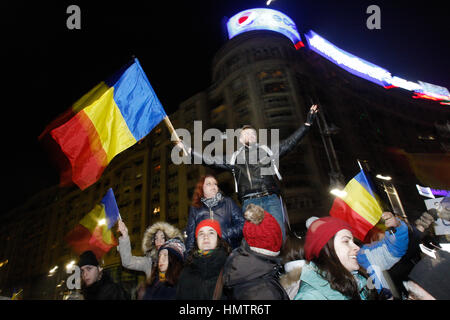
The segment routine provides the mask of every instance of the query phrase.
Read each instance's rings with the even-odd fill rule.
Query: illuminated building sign
[[[391,74],[386,70],[353,55],[337,47],[317,34],[310,30],[309,33],[304,35],[311,49],[349,72],[353,74],[383,86],[391,85],[386,79],[391,79]]]
[[[340,67],[353,74],[360,77],[382,86],[388,89],[398,87],[415,93],[414,98],[431,99],[429,100],[441,101],[441,104],[448,104],[450,98],[450,94],[447,88],[420,81],[417,83],[406,80],[396,76],[392,76],[389,71],[353,55],[337,47],[311,30],[305,36],[311,50],[336,64]]]
[[[450,197],[450,192],[449,190],[445,190],[431,189],[431,193],[432,191],[433,195],[438,196]]]
[[[416,184],[416,186],[420,195],[425,196],[431,198],[435,198],[435,196],[441,196],[448,197],[450,196],[450,192],[449,190],[445,190],[433,189],[428,187],[424,187]]]
[[[268,30],[277,32],[282,34],[289,38],[294,44],[297,49],[303,46],[295,24],[288,16],[276,10],[264,8],[255,8],[239,12],[228,20],[227,25],[228,34],[230,39],[241,33],[256,30]]]

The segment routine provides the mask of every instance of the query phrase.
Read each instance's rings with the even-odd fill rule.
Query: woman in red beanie
[[[222,239],[222,232],[220,224],[217,220],[208,219],[200,221],[195,230],[195,236],[196,240],[186,259],[185,265],[179,279],[176,297],[177,300],[203,300],[222,299],[222,278],[220,275],[226,260],[231,251],[231,249],[226,241]]]
[[[217,179],[212,175],[205,175],[200,178],[193,193],[192,203],[189,209],[188,222],[187,221],[186,232],[187,236],[186,241],[186,247],[188,251],[194,246],[195,238],[194,232],[197,226],[202,220],[209,219],[217,220],[220,224],[222,232],[221,238],[226,241],[233,249],[240,245],[242,237],[242,231],[244,220],[241,208],[236,204],[234,200],[222,193],[219,188]]]
[[[369,285],[367,272],[358,264],[357,255],[360,248],[353,242],[352,227],[344,221],[340,219],[332,217],[324,217],[313,222],[308,230],[304,249],[306,260],[310,263],[303,267],[300,279],[300,288],[294,300],[365,300],[377,298],[376,290],[368,289],[374,287]]]

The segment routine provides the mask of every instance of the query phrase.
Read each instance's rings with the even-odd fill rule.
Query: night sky
[[[0,2],[0,21],[2,76],[2,152],[0,157],[3,185],[1,213],[15,207],[42,188],[59,182],[57,172],[51,165],[37,138],[48,123],[94,86],[128,61],[134,54],[139,60],[167,113],[174,111],[183,100],[208,87],[211,82],[211,63],[214,55],[227,39],[224,20],[243,10],[258,7],[266,7],[266,1],[204,0],[182,1],[100,1],[82,2],[74,0],[51,3],[7,1]],[[292,18],[301,32],[312,30],[344,50],[386,69],[395,75],[411,81],[419,80],[450,88],[450,61],[448,15],[442,6],[442,1],[427,1],[418,6],[411,1],[395,0],[387,1],[277,0],[268,7],[283,12]],[[367,6],[377,4],[381,10],[381,30],[369,30],[366,26]],[[67,30],[67,6],[77,4],[81,10],[81,30]]]

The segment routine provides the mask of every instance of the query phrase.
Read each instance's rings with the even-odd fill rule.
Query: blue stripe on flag
[[[357,181],[370,193],[372,197],[376,199],[375,194],[371,185],[363,171],[361,171],[353,178]]]
[[[105,196],[103,198],[101,202],[104,205],[107,222],[108,229],[111,229],[119,218],[119,211],[115,198],[112,188],[109,188]]]
[[[164,108],[156,95],[137,59],[135,57],[135,62],[126,70],[113,86],[114,88],[114,100],[120,110],[123,117],[129,129],[137,141],[144,137],[157,125],[161,122],[166,115]]]

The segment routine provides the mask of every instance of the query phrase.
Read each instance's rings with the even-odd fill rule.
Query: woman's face
[[[359,265],[356,257],[358,252],[360,248],[353,242],[353,235],[349,230],[343,229],[336,233],[334,240],[334,245],[335,251],[342,265],[350,272],[354,271],[359,270]]]
[[[168,254],[168,250],[166,249],[162,249],[159,254],[158,267],[160,272],[166,272],[168,268],[169,262]]]
[[[165,236],[163,231],[160,230],[159,229],[155,235],[155,246],[157,250],[164,244],[165,240]]]
[[[205,226],[200,229],[197,236],[197,244],[199,249],[202,250],[211,250],[216,248],[218,240],[218,236],[216,231],[212,228],[208,226]]]
[[[205,198],[212,198],[216,195],[219,190],[218,188],[218,184],[216,179],[212,177],[207,177],[204,182],[203,187],[203,193]]]

